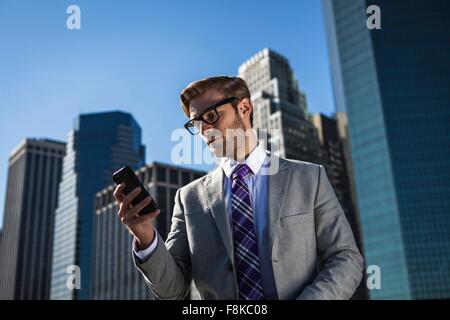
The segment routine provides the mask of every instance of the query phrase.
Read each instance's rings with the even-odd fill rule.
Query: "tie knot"
[[[243,178],[252,170],[245,164],[239,164],[235,169],[233,172],[232,177],[233,179],[238,178]]]

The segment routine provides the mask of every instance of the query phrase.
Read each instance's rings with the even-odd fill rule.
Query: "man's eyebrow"
[[[197,118],[207,110],[211,107],[209,106],[207,106],[203,111],[202,109],[199,113],[198,111],[198,115],[196,112],[194,112],[190,114],[190,118],[191,120]]]
[[[192,120],[193,119],[197,118],[197,116],[198,118],[197,113],[191,113],[189,118]]]

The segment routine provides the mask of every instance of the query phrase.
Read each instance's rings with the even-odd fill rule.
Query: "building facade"
[[[2,241],[0,245],[1,260],[0,265],[0,299],[25,299],[40,300],[49,298],[53,241],[53,233],[55,209],[57,205],[58,186],[61,179],[62,165],[66,147],[65,143],[47,139],[24,139],[12,152],[9,159],[7,184]]]
[[[53,260],[52,268],[51,299],[91,299],[92,228],[96,193],[112,183],[112,173],[126,164],[135,169],[143,166],[145,159],[145,149],[141,142],[141,128],[130,114],[117,111],[104,113],[82,114],[76,119],[74,127],[68,136],[67,152],[64,159],[62,180],[59,189],[59,198],[55,221]],[[75,286],[78,278],[81,286]],[[68,279],[73,279],[73,283],[68,282]]]
[[[307,106],[305,94],[299,90],[297,81],[287,59],[271,49],[265,48],[250,58],[239,67],[239,76],[246,80],[250,90],[253,104],[253,126],[256,130],[260,139],[267,145],[267,149],[281,157],[319,163],[324,162],[324,155],[321,149],[316,128],[307,118]]]
[[[323,0],[335,99],[338,111],[346,111],[358,207],[360,214],[366,264],[379,267],[381,274],[381,287],[370,290],[371,299],[423,299],[446,298],[450,297],[450,160],[450,109],[448,104],[450,100],[450,33],[450,2],[443,0],[431,1],[417,0],[407,1]],[[369,29],[367,24],[369,5],[377,5],[382,29]]]

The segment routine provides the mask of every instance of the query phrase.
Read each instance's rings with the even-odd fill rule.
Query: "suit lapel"
[[[269,231],[270,248],[273,248],[273,244],[280,218],[280,213],[283,208],[284,200],[288,189],[290,177],[290,169],[285,160],[281,158],[278,158],[279,164],[279,168],[276,174],[269,175],[268,197],[269,199],[268,205],[269,207],[268,213],[269,219],[269,223],[268,227]]]
[[[206,178],[204,182],[205,191],[211,211],[213,217],[220,235],[231,260],[234,261],[233,256],[233,245],[231,236],[230,231],[230,226],[228,218],[225,207],[224,194],[224,174],[223,169],[219,167],[208,176]]]

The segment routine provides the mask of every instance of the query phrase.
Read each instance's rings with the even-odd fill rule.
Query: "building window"
[[[170,172],[170,183],[174,184],[178,184],[178,171],[171,169]]]
[[[161,167],[158,167],[157,170],[157,181],[165,182],[166,180],[166,169]]]
[[[151,182],[153,177],[152,176],[153,171],[151,167],[147,167],[147,181],[146,181],[147,183]]]
[[[182,172],[182,184],[183,186],[187,184],[191,181],[190,178],[190,173],[188,172]]]
[[[166,239],[168,233],[166,220],[167,218],[167,196],[166,191],[168,190],[164,187],[158,185],[156,194],[157,192],[156,198],[157,196],[157,202],[160,209],[160,213],[157,218],[156,221],[156,227],[158,231],[164,240]]]

